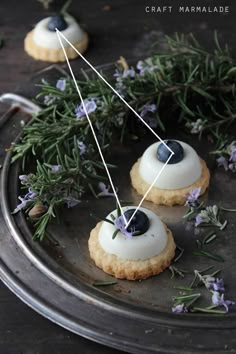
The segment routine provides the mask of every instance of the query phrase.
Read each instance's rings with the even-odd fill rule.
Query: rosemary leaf
[[[197,251],[194,251],[193,254],[195,256],[200,256],[209,258],[219,262],[224,262],[224,260],[221,256],[214,254],[213,253],[201,250]]]
[[[117,284],[117,281],[97,281],[92,284],[92,285],[96,287],[106,286],[113,285]]]

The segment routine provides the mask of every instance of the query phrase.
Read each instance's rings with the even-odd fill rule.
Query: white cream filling
[[[177,189],[184,188],[192,184],[197,181],[200,177],[202,172],[202,168],[199,157],[193,148],[189,145],[183,142],[178,141],[182,146],[184,150],[184,156],[183,160],[175,164],[167,164],[161,173],[154,185],[156,187],[163,189]],[[139,168],[139,173],[144,181],[151,185],[159,172],[165,164],[157,159],[157,149],[161,142],[157,142],[150,146],[144,153],[141,158]]]
[[[49,31],[47,27],[50,17],[47,17],[36,24],[33,33],[33,39],[36,44],[42,47],[50,49],[60,49],[61,47],[59,40],[55,31]],[[66,29],[62,31],[63,35],[73,44],[81,40],[83,34],[82,30],[76,21],[72,16],[67,16],[64,17],[68,25]],[[67,47],[70,45],[61,37],[62,42],[65,47]]]
[[[151,211],[144,208],[140,208],[141,211],[145,212],[149,219],[150,223],[149,229],[142,235],[136,236],[131,237],[133,238],[128,238],[120,232],[117,234],[115,239],[112,239],[112,235],[116,229],[115,226],[105,221],[103,222],[98,235],[100,245],[105,251],[107,253],[116,255],[118,258],[128,260],[145,260],[150,258],[159,254],[163,251],[166,246],[167,242],[167,234],[164,226],[159,217]],[[112,220],[111,215],[112,214],[117,218],[117,211],[115,210],[107,216],[107,219]],[[133,206],[128,206],[123,208],[124,211],[137,208]]]

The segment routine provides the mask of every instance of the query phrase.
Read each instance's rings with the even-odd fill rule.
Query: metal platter
[[[216,315],[188,314],[171,314],[172,298],[178,292],[173,288],[182,281],[175,278],[171,280],[169,271],[141,282],[118,280],[116,285],[104,287],[94,287],[93,282],[115,279],[97,268],[89,257],[87,244],[90,231],[95,225],[95,221],[91,218],[90,213],[103,217],[113,210],[115,204],[113,199],[94,199],[88,195],[76,208],[61,210],[58,223],[51,225],[49,231],[52,240],[39,243],[32,241],[32,231],[26,221],[23,213],[12,216],[11,212],[16,206],[19,193],[19,182],[20,164],[11,164],[11,153],[7,152],[1,173],[0,251],[0,275],[5,284],[26,303],[47,318],[73,332],[100,343],[132,353],[177,353],[226,353],[236,351],[236,313],[234,309],[225,316]],[[236,264],[235,250],[236,242],[234,235],[235,222],[233,212],[225,215],[229,222],[227,228],[212,246],[226,261],[219,264],[206,258],[194,257],[191,252],[196,249],[195,240],[198,236],[196,229],[184,223],[182,217],[185,211],[185,207],[162,207],[145,201],[144,206],[159,214],[172,230],[176,241],[186,251],[178,264],[182,269],[203,269],[210,265],[215,265],[223,271],[227,292],[227,298],[236,300],[236,276],[234,271]],[[170,137],[177,137],[191,144],[207,162],[211,171],[211,182],[208,194],[204,196],[209,204],[220,203],[229,208],[235,207],[236,193],[236,181],[234,176],[214,167],[214,163],[209,157],[209,146],[181,133],[172,132]],[[141,197],[130,186],[129,171],[132,165],[148,145],[155,141],[149,135],[141,141],[114,149],[108,162],[115,162],[119,169],[112,172],[115,185],[119,188],[119,198],[132,201],[136,206]],[[1,130],[1,158],[5,148],[15,139],[20,129],[19,121],[24,117],[19,111]],[[181,284],[188,284],[192,277],[187,274]]]

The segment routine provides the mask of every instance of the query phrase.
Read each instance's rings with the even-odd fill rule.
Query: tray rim
[[[143,347],[135,347],[135,345],[127,347],[127,342],[125,348],[120,341],[116,342],[102,336],[98,338],[91,332],[88,334],[85,329],[84,333],[79,333],[71,327],[64,324],[51,316],[44,313],[45,308],[42,302],[38,299],[32,298],[29,289],[22,286],[20,289],[17,284],[21,283],[17,280],[17,276],[3,263],[0,251],[0,263],[1,261],[0,273],[3,281],[20,299],[42,315],[61,326],[75,333],[97,342],[122,350],[128,350],[133,353],[143,353]],[[23,256],[29,260],[33,261],[34,266],[47,278],[58,286],[59,283],[55,277],[55,273],[51,274],[50,275],[51,269],[46,270],[47,266],[40,261],[36,254],[31,255],[30,259],[26,256],[30,254],[27,248],[27,243],[20,240],[20,236],[17,232],[16,225],[8,207],[7,184],[7,177],[10,167],[11,152],[7,152],[1,173],[1,182],[0,189],[2,197],[1,198],[1,206],[4,218],[8,228],[14,241],[19,248]],[[199,314],[183,314],[179,315],[167,314],[166,319],[158,322],[157,325],[169,326],[169,320],[175,318],[175,323],[171,322],[171,326],[175,326],[184,329],[188,328],[211,329],[221,329],[222,327],[226,330],[236,328],[236,324],[233,326],[233,320],[236,316],[233,312],[224,317],[220,316],[214,316],[210,317],[210,321],[203,326],[203,315]],[[90,286],[85,290],[93,290],[90,295],[90,300],[95,303],[103,309],[110,310],[114,313],[117,311],[118,315],[122,312],[120,308],[115,308],[111,305],[112,301],[111,296],[107,294],[102,294],[107,297],[106,303],[102,302],[97,298],[96,293],[99,294],[95,289]],[[70,284],[69,284],[68,291],[72,286],[76,291],[73,295],[77,293],[82,297],[78,298],[82,301],[88,300],[88,293],[84,297],[84,293],[79,289]],[[165,350],[164,348],[155,348],[155,353],[173,353],[169,350]],[[139,320],[154,320],[148,316],[142,316],[138,313]],[[136,317],[138,308],[134,305],[132,314]],[[200,318],[202,322],[199,321],[199,327],[193,324],[192,318],[195,318],[197,323]],[[220,317],[222,325],[221,327],[216,321]],[[104,67],[111,66],[110,62],[109,64],[104,64]],[[21,134],[19,134],[15,140],[16,141],[20,138]],[[130,308],[130,305],[123,303],[123,307],[125,305]],[[123,315],[127,315],[127,311],[123,311]],[[148,353],[154,353],[154,351],[148,351]],[[55,311],[54,314],[60,313]],[[66,279],[62,280],[66,283]],[[132,312],[129,309],[128,313]]]

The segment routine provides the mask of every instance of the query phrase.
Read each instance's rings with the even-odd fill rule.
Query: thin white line
[[[95,68],[73,45],[58,29],[56,29],[57,35],[65,55],[68,66],[75,84],[77,90],[81,100],[82,104],[91,128],[101,157],[109,179],[111,185],[119,207],[125,223],[127,228],[143,202],[165,167],[170,159],[174,154],[174,153],[167,145],[142,118],[115,89],[106,80]],[[118,197],[110,175],[109,171],[106,164],[98,142],[92,124],[90,120],[82,97],[76,81],[68,59],[66,52],[60,37],[61,35],[64,39],[76,52],[86,63],[106,84],[127,106],[143,123],[154,135],[158,140],[162,142],[165,146],[171,153],[165,164],[163,166],[143,197],[140,202],[135,211],[127,223],[126,219]]]
[[[174,153],[160,137],[155,132],[142,118],[129,104],[111,85],[95,68],[83,55],[79,52],[67,38],[57,29],[56,28],[57,33],[59,33],[64,39],[76,52],[86,63],[86,64],[92,68],[92,69],[109,87],[127,106],[143,123],[166,147],[173,155]]]
[[[135,215],[139,209],[141,205],[152,188],[159,177],[166,166],[173,155],[173,153],[172,153],[167,160],[161,169],[152,183],[149,187],[147,191],[141,200],[139,204],[129,220],[126,224],[125,228],[127,229],[127,228]]]
[[[120,203],[116,190],[113,184],[112,179],[110,175],[109,171],[102,153],[101,149],[91,122],[83,99],[79,88],[77,83],[68,58],[60,37],[59,34],[61,34],[57,29],[57,35],[62,48],[73,80],[78,93],[86,116],[93,134],[94,138],[98,148],[101,158],[108,176],[114,194],[116,198],[117,202],[122,214],[125,221],[127,224],[127,221],[124,215],[123,214],[123,210]]]

